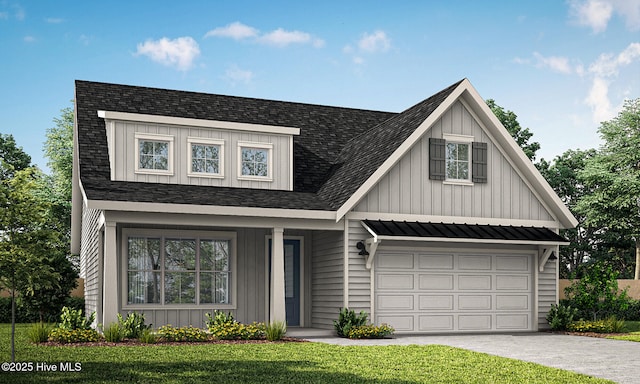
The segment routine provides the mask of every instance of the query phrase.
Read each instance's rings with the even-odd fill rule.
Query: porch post
[[[284,228],[273,228],[272,238],[271,263],[270,312],[269,321],[286,321],[285,296],[284,265]]]
[[[103,282],[103,290],[102,288],[103,298],[102,302],[103,310],[102,309],[103,319],[96,319],[96,322],[101,322],[105,326],[113,322],[117,321],[118,305],[117,293],[119,290],[117,263],[117,251],[116,228],[116,222],[105,222],[104,233],[104,247]]]

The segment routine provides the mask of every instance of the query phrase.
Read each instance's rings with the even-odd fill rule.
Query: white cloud
[[[640,29],[640,1],[634,0],[572,0],[569,2],[570,8],[570,16],[572,20],[578,24],[591,28],[594,33],[600,33],[605,31],[614,14],[614,13],[625,19],[626,27],[631,30],[636,30]]]
[[[298,31],[287,31],[281,28],[279,28],[271,32],[265,34],[260,37],[258,41],[265,44],[280,47],[284,47],[291,44],[311,44],[317,48],[324,46],[324,41],[321,39],[313,38],[309,33]]]
[[[575,0],[570,2],[570,11],[572,16],[579,25],[590,27],[594,33],[599,33],[605,31],[613,12],[613,6],[609,1],[599,0],[595,0],[579,1]]]
[[[539,67],[548,68],[555,72],[566,74],[572,74],[573,70],[568,58],[564,57],[557,56],[553,56],[545,57],[538,52],[534,52],[534,56],[537,62],[536,66]]]
[[[609,82],[600,77],[595,77],[588,95],[584,102],[592,109],[592,120],[597,123],[599,123],[608,120],[613,117],[614,113],[608,94],[609,86]]]
[[[390,48],[391,44],[391,40],[387,36],[385,32],[380,30],[378,30],[370,34],[364,33],[362,37],[358,42],[358,46],[361,51],[372,53],[377,52],[385,52]]]
[[[245,84],[249,84],[253,79],[254,75],[252,71],[240,69],[238,66],[234,65],[227,69],[225,73],[225,78],[233,85],[240,82]]]
[[[615,111],[620,108],[613,108],[609,96],[609,87],[612,79],[617,77],[621,68],[630,65],[635,62],[640,62],[640,43],[632,43],[618,55],[608,54],[603,54],[593,63],[589,66],[588,70],[589,74],[593,75],[592,85],[585,102],[592,110],[592,118],[594,122],[599,123],[610,119],[615,116]]]
[[[163,38],[158,40],[148,40],[143,43],[137,45],[137,54],[147,56],[152,60],[167,66],[171,66],[175,67],[179,70],[184,71],[189,70],[192,66],[195,59],[200,53],[199,44],[192,38],[187,36],[174,39]]]
[[[45,19],[46,22],[52,24],[56,24],[63,23],[65,20],[61,18],[56,18],[50,17]]]
[[[292,44],[310,44],[317,48],[323,47],[325,43],[324,40],[315,37],[308,33],[300,31],[288,31],[282,28],[277,29],[267,33],[261,34],[259,30],[253,27],[238,22],[234,22],[224,27],[218,27],[206,33],[204,37],[222,37],[231,38],[235,40],[241,40],[255,37],[255,41],[261,44],[269,45],[279,47],[285,47]]]
[[[32,43],[36,41],[36,38],[33,36],[28,35],[23,38],[24,43],[25,42],[28,43]]]
[[[209,31],[205,34],[205,38],[208,37],[224,37],[231,38],[235,40],[240,40],[257,36],[259,32],[258,30],[252,27],[246,25],[239,22],[235,22],[223,27],[219,27]]]

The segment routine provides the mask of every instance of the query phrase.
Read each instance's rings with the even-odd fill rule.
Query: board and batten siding
[[[340,231],[313,232],[312,241],[311,274],[311,326],[316,328],[333,329],[333,321],[337,319],[340,310],[343,306],[344,282],[344,250],[343,245],[344,233]]]
[[[422,215],[470,217],[552,221],[552,217],[521,177],[462,103],[459,101],[454,104],[370,191],[357,205],[353,211]],[[488,143],[488,182],[469,185],[450,184],[436,180],[429,180],[429,138],[442,138],[444,134],[451,134],[473,136],[475,141]]]
[[[82,213],[81,232],[80,267],[80,277],[84,278],[84,289],[85,313],[90,314],[99,310],[99,305],[101,302],[102,291],[100,286],[101,282],[100,274],[102,273],[101,262],[100,257],[102,253],[100,249],[101,245],[101,234],[99,226],[99,221],[102,211],[90,209],[83,207]]]
[[[538,328],[542,330],[550,329],[546,317],[550,309],[552,304],[557,304],[558,274],[558,259],[554,260],[547,260],[543,272],[539,272],[538,277]],[[556,249],[556,254],[558,254],[558,250]]]
[[[247,324],[254,322],[264,322],[266,318],[266,267],[266,258],[265,251],[267,235],[271,234],[270,230],[265,229],[241,228],[202,228],[198,230],[215,231],[232,231],[237,233],[236,270],[232,272],[231,279],[237,279],[236,283],[231,283],[231,287],[237,287],[236,309],[222,309],[223,312],[231,312],[237,321]],[[121,303],[118,310],[124,317],[128,313],[133,311],[144,314],[146,322],[152,324],[156,328],[162,325],[169,324],[179,327],[190,325],[201,328],[205,327],[205,316],[207,312],[212,314],[216,308],[214,304],[200,305],[202,306],[187,305],[183,308],[164,308],[160,305],[142,305],[128,306]],[[162,229],[168,229],[185,230],[181,226],[167,226]],[[124,287],[122,279],[127,278],[120,273],[120,287]],[[120,255],[121,262],[126,264],[125,255]],[[119,237],[124,241],[121,236],[123,232],[119,231]]]
[[[293,157],[290,151],[290,135],[245,132],[220,129],[175,126],[158,124],[127,122],[107,119],[106,123],[109,151],[113,160],[112,173],[114,180],[159,183],[215,186],[247,188],[289,190],[292,183],[290,179],[290,170],[292,166]],[[140,173],[135,172],[136,159],[135,133],[157,134],[173,136],[173,175],[160,175]],[[196,138],[224,140],[224,178],[189,176],[188,152],[190,148],[187,138]],[[273,144],[272,152],[271,181],[238,180],[238,142]]]

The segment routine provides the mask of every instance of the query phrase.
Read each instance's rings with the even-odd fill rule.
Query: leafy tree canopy
[[[4,134],[0,133],[0,179],[4,180],[12,177],[16,171],[23,170],[31,165],[31,157],[23,151],[22,147],[18,147],[13,136],[10,134]]]
[[[533,133],[527,128],[522,128],[517,120],[517,116],[514,112],[507,110],[506,112],[503,107],[497,105],[493,99],[489,99],[485,101],[489,107],[515,140],[517,143],[523,150],[528,158],[532,161],[534,161],[536,157],[536,153],[540,148],[540,144],[537,142],[529,142],[533,135]]]

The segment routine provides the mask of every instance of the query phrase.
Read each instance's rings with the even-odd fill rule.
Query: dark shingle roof
[[[436,238],[467,239],[494,240],[522,241],[539,242],[552,242],[567,243],[566,239],[547,228],[516,226],[486,225],[458,224],[452,224],[425,222],[420,222],[369,220],[364,220],[363,223],[379,236],[390,236]]]
[[[80,174],[83,187],[89,200],[101,200],[151,202],[321,210],[336,210],[350,196],[447,96],[459,82],[400,114],[384,112],[199,93],[82,81],[76,81],[76,111]],[[294,191],[282,191],[111,181],[104,120],[96,115],[98,110],[122,112],[293,127],[300,128],[300,135],[294,137]]]

